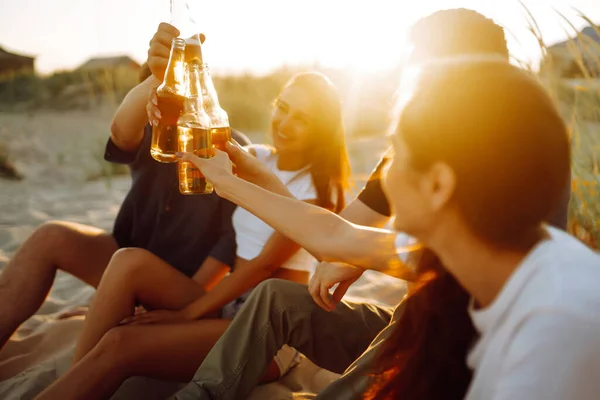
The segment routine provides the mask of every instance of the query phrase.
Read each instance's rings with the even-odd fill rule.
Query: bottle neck
[[[201,87],[203,91],[202,95],[207,107],[220,108],[219,99],[207,66],[208,65],[204,64],[201,71],[200,75],[201,81]]]
[[[188,64],[188,97],[202,97],[201,82],[201,75],[200,70],[198,65],[194,64]]]
[[[162,86],[170,87],[175,93],[183,95],[183,93],[185,86],[185,73],[184,69],[185,53],[185,42],[180,39],[173,39],[171,50]]]
[[[185,112],[198,112],[203,110],[203,102],[201,84],[201,76],[200,67],[196,64],[188,64],[187,76],[188,78],[188,92],[186,97],[185,108]]]
[[[200,67],[203,63],[202,49],[199,34],[195,34],[186,39],[185,40],[185,60],[187,64],[193,63],[198,64]]]

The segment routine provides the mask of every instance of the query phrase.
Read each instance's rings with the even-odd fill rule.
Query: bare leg
[[[57,269],[67,272],[96,288],[109,260],[118,247],[113,237],[102,230],[94,227],[73,223],[56,221],[43,224],[25,241],[0,276],[0,346],[0,350],[19,325],[33,315],[41,305],[46,297],[54,280]]]
[[[114,254],[98,287],[97,292],[91,305],[73,359],[73,365],[80,360],[99,343],[102,338],[108,331],[117,326],[125,317],[133,315],[136,303],[140,303],[148,308],[169,309],[174,310],[181,309],[202,295],[204,289],[196,282],[148,251],[141,249],[121,249]]]
[[[89,352],[62,377],[40,394],[36,399],[60,399],[64,400],[75,399],[107,399],[116,391],[125,379],[132,376],[142,376],[183,382],[190,381],[207,353],[230,324],[230,320],[201,320],[188,323],[163,325],[131,325],[114,328],[105,335],[94,349]]]
[[[107,399],[116,392],[124,380],[132,376],[141,376],[183,382],[189,382],[207,354],[232,321],[222,320],[203,320],[186,323],[163,325],[131,325],[114,328],[107,333],[93,350],[86,355],[62,377],[40,394],[36,399],[86,399]],[[276,369],[278,374],[277,364],[273,361],[269,369]]]

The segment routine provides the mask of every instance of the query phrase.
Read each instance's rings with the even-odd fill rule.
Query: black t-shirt
[[[368,181],[358,197],[361,202],[366,205],[374,211],[384,216],[391,217],[391,211],[389,203],[383,191],[381,184],[382,175],[381,177],[382,170],[389,159],[385,157],[383,157],[373,171],[370,176]]]
[[[113,235],[120,247],[136,247],[146,249],[189,276],[193,275],[209,255],[233,268],[236,257],[236,249],[235,234],[231,220],[235,205],[221,198],[215,193],[208,195],[183,195],[179,193],[177,167],[177,163],[159,163],[150,156],[151,128],[148,124],[144,131],[144,137],[137,151],[127,152],[119,149],[110,138],[106,146],[105,157],[107,161],[130,165],[132,181],[131,187],[122,204],[114,224]],[[232,137],[242,145],[250,144],[249,139],[239,132],[232,129]]]
[[[384,156],[378,164],[370,176],[369,180],[361,192],[358,197],[359,200],[373,210],[384,216],[391,217],[391,212],[389,203],[381,187],[381,174],[382,170],[389,159]],[[565,190],[558,209],[546,220],[551,225],[566,231],[567,227],[568,211],[571,192],[571,184],[570,179]]]

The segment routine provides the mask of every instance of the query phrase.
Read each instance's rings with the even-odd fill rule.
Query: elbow
[[[112,121],[110,129],[110,134],[112,139],[115,144],[118,144],[120,148],[124,143],[125,141],[123,140],[124,136],[123,131],[118,122],[117,118],[116,118]]]
[[[141,137],[136,140],[131,140],[127,138],[127,136],[119,125],[116,119],[111,124],[110,132],[110,136],[114,144],[120,149],[124,151],[133,151],[138,149],[141,140]],[[137,135],[143,137],[143,133],[142,135]]]
[[[111,124],[110,130],[111,138],[114,140],[112,141],[118,140],[121,135],[120,134],[120,129],[116,119],[114,119]]]

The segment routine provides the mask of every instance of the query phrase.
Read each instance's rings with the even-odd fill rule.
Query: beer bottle
[[[156,160],[165,163],[177,162],[176,155],[178,143],[177,130],[177,121],[181,114],[184,104],[186,87],[185,86],[185,40],[177,38],[172,41],[170,56],[163,81],[157,88],[157,98],[158,102],[157,106],[161,114],[161,118],[158,126],[152,126],[151,156]]]
[[[187,65],[188,89],[188,93],[184,105],[184,111],[177,123],[177,128],[179,136],[179,145],[178,147],[180,152],[192,152],[197,156],[203,158],[208,158],[212,156],[212,148],[210,130],[210,120],[203,107],[203,102],[200,78],[201,72],[199,63],[191,63]],[[200,170],[192,163],[183,161],[179,161],[178,169],[179,183],[179,189],[181,194],[207,194],[213,192],[212,184],[206,181]]]
[[[228,114],[221,108],[215,88],[209,72],[208,66],[205,63],[202,67],[201,80],[201,85],[203,93],[204,108],[210,119],[211,123],[211,133],[212,143],[214,147],[225,152],[225,146],[227,142],[231,140],[231,131],[229,123]]]
[[[200,39],[199,34],[193,34],[185,40],[185,59],[186,63],[196,63],[201,66],[203,64],[203,60],[201,47],[201,43]]]

